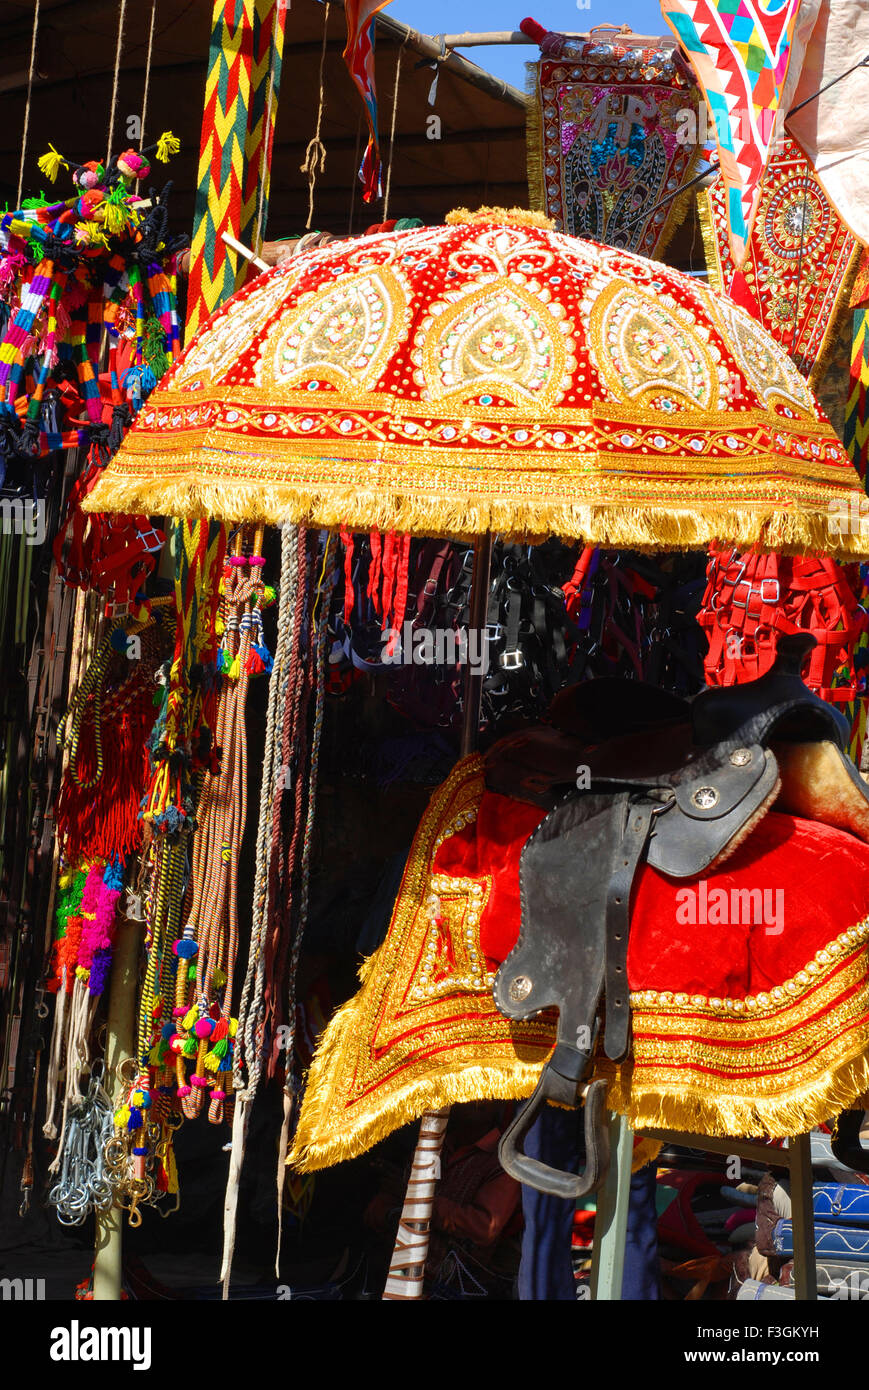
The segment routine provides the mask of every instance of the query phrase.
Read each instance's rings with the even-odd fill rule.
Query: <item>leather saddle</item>
[[[631,1044],[627,958],[633,882],[643,862],[678,880],[698,877],[725,861],[776,801],[780,808],[808,818],[831,820],[830,814],[817,815],[817,787],[835,785],[841,825],[869,837],[869,799],[866,786],[846,752],[849,729],[843,716],[806,687],[799,670],[816,641],[809,633],[782,637],[774,667],[759,680],[734,687],[705,689],[690,702],[636,682],[602,679],[563,693],[552,706],[551,725],[509,736],[492,747],[485,760],[488,789],[544,807],[549,812],[525,844],[520,861],[521,926],[518,942],[497,973],[493,991],[498,1010],[517,1021],[554,1006],[559,1014],[556,1045],[533,1095],[504,1134],[498,1153],[507,1172],[539,1190],[574,1199],[597,1189],[609,1163],[604,1080],[588,1081],[598,1043],[613,1063],[626,1060]],[[577,1107],[585,1093],[586,1164],[583,1174],[563,1173],[525,1155],[520,1145],[545,1102]]]

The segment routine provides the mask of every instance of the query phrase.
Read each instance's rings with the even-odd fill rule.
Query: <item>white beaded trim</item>
[[[431,891],[427,900],[427,910],[429,921],[417,983],[411,991],[411,997],[419,999],[435,997],[462,989],[476,991],[489,990],[494,983],[495,975],[486,971],[483,958],[479,950],[477,929],[483,905],[484,887],[474,879],[433,875],[430,881]],[[435,980],[431,978],[436,958],[439,935],[438,919],[441,911],[440,893],[454,895],[467,895],[469,902],[464,924],[464,936],[468,962],[468,974],[452,974],[447,979]],[[466,813],[461,819],[461,825],[474,818],[474,814]]]
[[[869,938],[869,917],[857,926],[842,933],[825,947],[817,952],[813,960],[792,978],[766,992],[747,996],[743,999],[712,997],[682,993],[647,991],[634,992],[630,996],[631,1007],[637,1009],[666,1007],[708,1009],[714,1012],[741,1015],[763,1011],[787,1003],[804,992],[833,962],[837,956],[848,953]]]

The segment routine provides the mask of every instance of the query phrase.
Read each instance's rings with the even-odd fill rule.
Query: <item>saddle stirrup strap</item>
[[[630,1045],[630,1015],[627,967],[631,893],[635,877],[646,850],[651,833],[654,817],[660,806],[652,801],[631,801],[626,796],[624,800],[626,815],[625,827],[617,849],[607,894],[605,919],[606,943],[605,1017],[604,1050],[610,1060],[620,1062],[627,1056]]]

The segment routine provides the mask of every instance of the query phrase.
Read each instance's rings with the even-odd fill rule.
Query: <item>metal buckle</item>
[[[771,578],[766,578],[761,581],[759,593],[760,592],[761,603],[776,604],[780,602],[780,583],[777,579]],[[774,586],[775,592],[772,598],[766,597],[764,586],[769,585]]]
[[[746,610],[752,594],[754,591],[750,581],[741,581],[734,585],[731,600],[732,606]],[[741,583],[746,589],[746,594],[745,601],[741,602],[737,596],[737,589]]]
[[[522,668],[526,664],[524,655],[519,648],[502,653],[499,658],[499,664],[503,669],[510,670],[516,670]]]
[[[486,623],[485,630],[487,634],[487,640],[490,642],[497,642],[503,639],[504,633],[504,626],[500,622]]]
[[[722,571],[722,583],[735,587],[741,582],[746,571],[747,566],[745,561],[739,562],[737,572],[735,577],[731,579],[729,572],[728,572],[733,562],[733,557],[731,557]]]

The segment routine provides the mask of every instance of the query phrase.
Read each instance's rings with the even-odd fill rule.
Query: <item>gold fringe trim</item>
[[[655,1160],[663,1147],[663,1142],[649,1138],[637,1136],[637,1142],[635,1142],[632,1159],[632,1172],[636,1172],[647,1164]]]
[[[508,208],[492,206],[484,206],[472,211],[464,207],[455,209],[445,214],[445,223],[452,225],[464,225],[494,222],[500,224],[530,226],[549,231],[555,230],[555,222],[542,211],[522,209],[516,207]]]
[[[336,1012],[329,1024],[308,1073],[303,1106],[288,1164],[302,1172],[312,1172],[356,1157],[404,1125],[420,1118],[426,1112],[460,1103],[487,1099],[518,1100],[530,1096],[536,1085],[544,1060],[522,1061],[518,1056],[486,1064],[458,1063],[451,1072],[442,1063],[429,1073],[386,1088],[387,1082],[336,1124],[334,1090],[342,1074],[340,1064],[349,1054],[352,1037],[363,1017],[361,990]],[[372,969],[376,954],[359,971],[363,986]]]
[[[861,244],[857,243],[843,278],[813,365],[807,378],[810,388],[815,391],[820,378],[825,374],[841,330],[845,313],[851,314],[850,300],[859,269],[863,248]],[[843,396],[847,400],[850,377],[843,373]]]
[[[608,1081],[607,1103],[612,1109],[625,1116],[633,1129],[663,1129],[721,1137],[785,1137],[807,1132],[843,1110],[853,1108],[857,1100],[869,1087],[869,1056],[864,1039],[856,1053],[803,1086],[796,1086],[773,1098],[727,1095],[715,1096],[707,1090],[702,1091],[689,1086],[682,1090],[647,1087],[633,1084],[631,1067],[614,1068],[604,1062],[595,1071]]]
[[[542,95],[539,91],[539,63],[526,63],[525,68],[527,101],[526,106],[526,165],[530,208],[535,210],[544,211],[546,205],[543,163]]]
[[[715,232],[710,193],[704,189],[696,195],[697,214],[703,243],[710,288],[721,294],[726,294],[724,284],[717,237]]]
[[[714,540],[744,550],[756,548],[787,554],[823,553],[845,561],[868,558],[869,542],[850,532],[832,537],[826,510],[779,510],[773,502],[720,505],[699,496],[693,509],[687,505],[549,502],[520,499],[447,498],[339,487],[325,491],[306,490],[289,484],[210,480],[190,472],[151,479],[112,472],[110,466],[83,505],[85,512],[145,513],[280,525],[292,523],[325,528],[378,529],[467,540],[491,530],[512,541],[536,543],[551,535],[612,548],[645,551],[704,549]],[[843,504],[851,493],[841,492]]]

